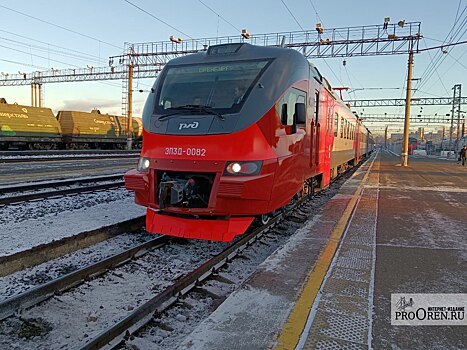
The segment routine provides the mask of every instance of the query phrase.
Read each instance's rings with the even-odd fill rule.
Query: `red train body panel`
[[[125,173],[126,188],[135,191],[135,202],[147,207],[147,231],[189,238],[228,241],[245,232],[256,216],[268,214],[288,204],[293,197],[302,194],[304,185],[326,187],[334,176],[349,164],[358,162],[362,156],[370,151],[368,144],[363,148],[362,143],[370,140],[368,132],[332,91],[330,86],[314,66],[296,51],[278,48],[258,47],[247,44],[229,44],[210,47],[207,52],[181,57],[168,63],[154,85],[143,112],[144,140],[138,169]]]

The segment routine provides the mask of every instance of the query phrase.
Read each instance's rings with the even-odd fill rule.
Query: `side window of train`
[[[296,104],[302,104],[302,109],[300,113],[304,114],[303,107],[305,107],[306,112],[306,93],[300,90],[294,88],[290,88],[276,106],[276,110],[280,117],[281,122],[284,126],[288,125],[290,126],[296,124],[296,118],[295,114],[297,106]],[[305,124],[303,122],[297,124]],[[302,120],[304,117],[302,115]]]
[[[344,138],[344,130],[345,126],[344,123],[344,119],[345,118],[341,117],[340,130],[340,138]]]
[[[334,136],[336,137],[338,136],[339,124],[339,116],[337,112],[335,113],[334,128]]]

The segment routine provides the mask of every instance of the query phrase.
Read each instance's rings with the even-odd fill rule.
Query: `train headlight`
[[[140,158],[138,163],[137,170],[140,172],[147,172],[149,168],[150,162],[149,158],[141,157]]]
[[[247,176],[258,175],[261,169],[262,165],[262,161],[245,161],[243,162],[239,161],[237,162],[233,161],[229,161],[226,165],[223,176]]]

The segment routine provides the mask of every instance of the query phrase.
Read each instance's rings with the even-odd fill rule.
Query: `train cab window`
[[[306,93],[300,90],[294,88],[290,88],[276,105],[276,110],[281,120],[282,125],[287,126],[296,125],[295,107],[297,103],[301,103],[306,105]]]
[[[339,128],[339,116],[337,112],[335,113],[334,126],[334,136],[337,137]]]
[[[156,95],[155,114],[169,114],[194,105],[206,106],[221,114],[238,113],[258,79],[272,60],[251,60],[246,61],[219,62],[213,63],[172,66],[165,68],[160,79],[162,79]]]

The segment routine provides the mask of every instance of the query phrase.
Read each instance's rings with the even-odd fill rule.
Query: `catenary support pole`
[[[408,65],[407,87],[406,96],[405,115],[404,130],[403,147],[401,153],[402,166],[408,166],[408,152],[409,138],[410,116],[411,99],[412,91],[412,79],[413,57],[413,50],[410,50],[409,54]]]
[[[133,81],[133,68],[134,68],[132,64],[128,64],[128,99],[127,120],[127,149],[130,150],[132,149],[132,95],[133,91],[132,87]]]

